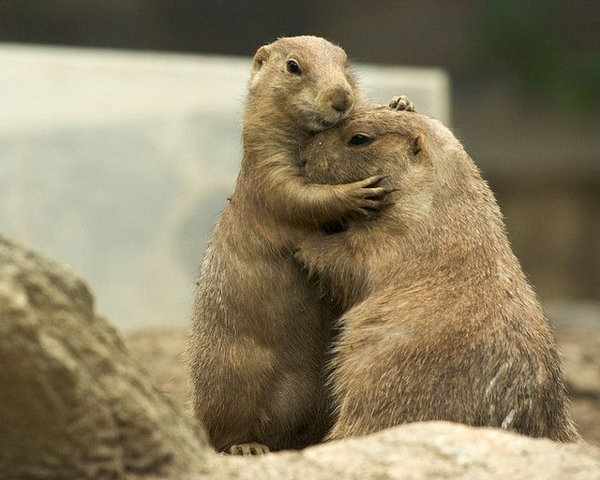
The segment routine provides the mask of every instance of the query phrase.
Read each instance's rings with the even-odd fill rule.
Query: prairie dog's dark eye
[[[373,139],[367,135],[365,134],[357,134],[352,137],[348,143],[351,145],[363,145],[368,143],[372,141]]]
[[[296,60],[291,59],[293,60],[288,60],[286,66],[287,71],[293,74],[300,74],[301,72],[300,68]]]

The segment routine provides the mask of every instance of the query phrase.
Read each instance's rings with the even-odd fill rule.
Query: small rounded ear
[[[418,135],[410,140],[410,151],[411,153],[414,157],[418,157],[424,147],[424,140],[422,135]],[[414,159],[417,160],[416,158]]]
[[[254,72],[258,71],[269,57],[271,52],[271,49],[269,45],[266,45],[259,48],[256,53],[253,60],[253,70]]]

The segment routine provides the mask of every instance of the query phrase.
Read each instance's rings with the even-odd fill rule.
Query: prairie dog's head
[[[410,224],[443,224],[456,235],[476,236],[470,232],[465,233],[468,225],[479,231],[491,229],[489,219],[493,219],[496,231],[501,230],[501,220],[493,195],[473,162],[452,132],[438,121],[416,113],[408,112],[398,112],[384,106],[364,106],[357,108],[337,126],[311,136],[300,150],[300,157],[305,166],[306,175],[315,182],[325,184],[347,183],[364,179],[374,175],[388,175],[385,184],[398,190],[387,196],[395,204],[385,212],[399,220],[395,224],[405,227]],[[430,218],[435,208],[435,222],[423,222],[426,218]]]
[[[249,87],[250,97],[256,99],[258,106],[264,105],[295,121],[302,130],[314,132],[320,131],[335,125],[349,114],[358,100],[358,92],[353,78],[347,67],[347,57],[344,50],[319,37],[307,36],[281,38],[271,44],[263,46],[256,52],[253,62],[253,69]]]
[[[333,128],[320,132],[308,139],[300,154],[307,176],[316,183],[331,184],[348,183],[361,180],[375,175],[389,175],[385,182],[390,187],[399,189],[389,196],[396,204],[392,209],[402,216],[405,220],[412,218],[421,218],[430,208],[435,189],[434,180],[435,172],[434,157],[430,143],[431,129],[428,125],[432,120],[415,113],[393,111],[387,107],[377,106],[369,106],[356,108],[351,115]]]
[[[426,144],[427,129],[423,127],[418,114],[405,112],[397,112],[383,106],[366,106],[355,109],[353,113],[334,128],[319,133],[309,138],[301,152],[301,160],[305,165],[307,175],[316,182],[329,184],[353,182],[375,175],[385,174],[395,178],[406,175],[412,170],[431,170],[432,162]]]

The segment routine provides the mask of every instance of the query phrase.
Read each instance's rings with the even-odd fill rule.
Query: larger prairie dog
[[[304,36],[281,39],[258,50],[254,58],[243,119],[243,158],[234,193],[211,234],[201,269],[193,311],[191,332],[187,354],[193,383],[192,404],[194,416],[205,425],[215,450],[223,451],[240,444],[260,443],[271,449],[298,448],[320,441],[329,427],[326,390],[323,386],[323,367],[335,309],[326,301],[319,298],[313,285],[292,256],[299,235],[347,215],[361,215],[378,208],[387,190],[378,185],[382,177],[375,176],[344,185],[331,186],[312,183],[302,173],[298,152],[308,135],[332,126],[347,116],[359,99],[359,94],[342,49],[320,38]]]
[[[547,437],[559,441],[574,441],[580,439],[567,413],[564,381],[553,335],[535,295],[510,248],[500,211],[491,191],[459,142],[440,122],[412,113],[397,113],[381,107],[360,108],[338,126],[312,138],[302,153],[308,177],[323,184],[349,182],[372,175],[389,174],[389,183],[399,190],[388,196],[395,204],[367,221],[347,221],[336,234],[313,234],[302,242],[297,256],[338,300],[344,311],[339,321],[342,332],[335,349],[331,379],[337,416],[329,440],[365,434],[403,423],[428,420],[446,420],[477,426],[499,427],[535,437]]]

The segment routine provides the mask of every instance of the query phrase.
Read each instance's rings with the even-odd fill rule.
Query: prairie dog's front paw
[[[402,95],[400,96],[393,96],[388,106],[393,109],[398,111],[417,112],[415,108],[413,103],[409,100],[407,96]]]
[[[384,208],[393,204],[386,199],[387,195],[397,190],[389,187],[381,186],[381,182],[389,176],[384,175],[378,175],[356,182],[342,185],[345,199],[348,205],[349,214],[356,214],[360,216],[367,217]]]

